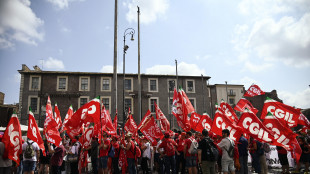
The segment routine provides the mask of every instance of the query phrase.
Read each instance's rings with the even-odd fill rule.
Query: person
[[[36,168],[36,166],[39,160],[38,160],[40,156],[40,149],[37,143],[29,139],[22,145],[23,155],[23,173],[26,174],[34,174],[34,172]],[[31,146],[32,147],[33,153],[30,153],[33,155],[28,156],[28,150]]]
[[[260,143],[260,146],[258,150],[260,160],[261,174],[268,174],[268,168],[266,160],[265,152],[263,146],[264,148],[265,143],[258,142]]]
[[[282,170],[282,174],[289,174],[289,165],[287,155],[287,150],[284,148],[280,146],[276,146],[276,147],[278,154],[278,158],[279,158]]]
[[[51,146],[49,142],[48,145],[48,152],[52,155],[50,159],[51,171],[52,174],[61,174],[61,168],[63,161],[63,159],[66,153],[66,151],[63,145],[63,143],[60,143],[60,145],[54,149]]]
[[[48,146],[49,146],[47,141],[46,139],[42,140],[44,141],[44,144],[46,156],[43,155],[43,151],[41,149],[40,152],[40,160],[39,158],[40,163],[40,167],[38,173],[40,174],[44,173],[49,174],[49,170],[50,162],[51,155],[48,150]]]
[[[187,133],[184,132],[180,133],[180,138],[178,138],[177,145],[177,150],[178,152],[176,154],[176,173],[178,174],[180,170],[182,174],[186,173],[185,172],[185,163],[184,152],[183,152],[185,141],[186,134]],[[181,166],[181,171],[180,169]]]
[[[300,157],[299,163],[297,165],[297,171],[299,172],[301,164],[302,162],[305,166],[305,172],[308,173],[309,171],[309,165],[310,153],[310,149],[308,143],[306,142],[304,137],[298,137],[297,140],[299,144],[302,151],[302,153]]]
[[[201,168],[203,174],[215,174],[215,168],[216,160],[218,159],[211,160],[206,156],[210,155],[210,150],[208,153],[208,149],[212,148],[209,146],[214,146],[214,142],[213,141],[208,135],[208,130],[204,129],[202,131],[202,136],[198,146],[198,163],[200,164]]]
[[[108,172],[108,154],[110,146],[110,141],[108,139],[108,134],[105,132],[103,132],[102,136],[103,138],[101,139],[101,143],[98,148],[99,148],[99,168],[98,173],[101,174],[107,174]]]
[[[122,146],[120,147],[126,151],[127,158],[128,168],[128,170],[129,174],[135,174],[137,173],[135,163],[135,153],[134,155],[135,149],[136,147],[134,143],[131,139],[132,135],[133,134],[129,132],[125,135],[126,145],[125,147],[122,143]]]
[[[172,172],[174,174],[175,174],[175,164],[176,166],[175,159],[175,153],[177,144],[176,143],[174,140],[170,139],[170,135],[169,132],[165,132],[164,137],[165,138],[163,142],[159,145],[159,148],[163,148],[164,150],[164,154],[165,172],[166,174],[170,174],[170,168]]]
[[[119,144],[121,143],[118,141],[119,137],[118,135],[114,135],[116,136],[112,136],[111,146],[112,145],[114,149],[114,156],[112,158],[113,173],[116,174],[120,173],[118,164],[119,162],[120,146]]]
[[[238,146],[239,156],[240,168],[241,166],[240,170],[240,174],[248,174],[248,141],[244,136],[242,133],[241,136],[239,140]]]
[[[97,166],[98,160],[98,148],[99,146],[98,141],[98,137],[94,136],[93,138],[92,136],[91,146],[89,146],[89,147],[85,149],[88,150],[88,153],[91,158],[92,169],[92,173],[94,174],[98,174],[98,164]]]
[[[141,149],[143,153],[142,154],[141,166],[142,168],[143,174],[148,174],[149,172],[149,170],[148,163],[151,158],[151,146],[146,137],[143,136],[141,139]]]
[[[4,158],[3,157],[4,154],[6,149],[5,150],[5,145],[2,141],[2,135],[0,135],[0,173],[3,174],[10,174],[11,172],[12,162],[13,161],[7,158],[6,159]]]
[[[234,162],[233,157],[229,156],[229,151],[231,148],[232,146],[234,149],[234,142],[229,137],[230,133],[228,129],[224,129],[223,131],[222,129],[222,135],[223,139],[221,141],[218,145],[222,150],[222,158],[221,162],[222,167],[222,171],[224,174],[228,174],[229,171],[231,174],[235,174]]]
[[[80,143],[76,140],[78,140],[78,137],[75,137],[75,139],[72,139],[71,143],[71,147],[69,152],[68,153],[68,154],[79,157],[77,159],[79,158]],[[70,169],[72,174],[78,173],[78,160],[73,160],[75,161],[70,161]]]
[[[189,150],[191,146],[191,144],[197,142],[192,135],[192,133],[188,131],[187,133],[186,131],[186,138],[183,151],[184,153],[184,157],[186,160],[186,168],[188,169],[188,173],[191,174],[197,174],[197,170],[196,165],[197,167],[197,154],[193,154],[189,153]]]
[[[249,150],[252,160],[252,165],[256,173],[261,173],[261,171],[260,160],[259,155],[257,151],[258,147],[257,149],[257,141],[255,141],[253,137],[250,137],[250,141],[248,150]]]
[[[157,145],[155,147],[155,152],[154,156],[155,168],[158,173],[164,173],[164,162],[162,156],[163,158],[163,148],[159,148],[160,143],[161,144],[164,139],[164,137],[161,139],[156,139],[157,143]]]

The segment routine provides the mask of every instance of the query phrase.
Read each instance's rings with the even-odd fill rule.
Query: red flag
[[[48,96],[48,98],[46,108],[46,117],[54,118],[53,115],[53,113],[51,103],[50,96]]]
[[[246,110],[241,116],[238,123],[238,126],[242,127],[246,133],[247,133],[255,139],[260,141],[261,142],[266,142],[270,143],[270,142],[274,141],[273,135],[274,136],[273,132],[271,131],[267,128],[264,125],[254,113]]]
[[[126,153],[124,149],[120,149],[119,160],[119,166],[120,166],[122,170],[123,171],[121,172],[125,174],[126,172],[127,166],[128,166],[127,162],[127,158]]]
[[[213,122],[211,118],[210,119],[209,115],[206,114],[202,115],[197,114],[199,113],[193,112],[191,115],[190,124],[191,122],[191,128],[196,131],[201,132],[202,132],[203,129],[207,129],[209,131],[211,130],[212,122]]]
[[[138,130],[140,130],[143,125],[144,127],[144,125],[152,116],[150,111],[149,108],[142,120],[139,124],[138,126]]]
[[[303,125],[310,129],[310,123],[308,119],[306,118],[308,117],[304,117],[306,116],[301,113],[299,119],[298,120],[298,124]]]
[[[261,90],[259,86],[254,84],[252,85],[251,85],[244,95],[246,97],[251,97],[265,94],[265,92]]]
[[[56,102],[55,106],[54,111],[55,120],[58,126],[57,129],[59,129],[61,127],[62,123],[62,122],[59,110]]]
[[[113,124],[116,131],[118,130],[118,121],[117,114],[118,116],[117,112],[117,110],[115,115]]]
[[[155,104],[156,115],[156,119],[160,121],[161,129],[165,131],[169,131],[170,129],[170,124],[166,117],[161,110],[157,105],[155,101],[154,105]]]
[[[235,141],[238,141],[241,135],[242,131],[242,129],[238,126],[229,120],[223,113],[218,110],[217,110],[214,117],[212,126],[210,131],[216,134],[217,135],[222,136],[222,130],[227,129],[230,131],[230,138]]]
[[[85,148],[86,148],[90,146],[91,145],[91,141],[94,134],[94,127],[90,127],[86,129],[86,130],[80,138],[79,141],[84,149]]]
[[[20,154],[22,154],[22,137],[20,124],[16,114],[14,113],[11,117],[11,118],[4,133],[2,141],[4,143],[5,147],[5,152],[4,156],[6,157],[6,156],[10,159],[16,162],[18,166],[20,163]]]
[[[179,93],[182,97],[183,101],[183,106],[186,106],[183,108],[186,108],[187,112],[187,113],[191,113],[195,111],[195,110],[187,96],[184,90],[181,88],[180,90],[179,88]]]
[[[291,152],[292,157],[295,159],[297,164],[299,163],[300,157],[302,153],[302,150],[297,140],[296,139],[295,137],[294,141],[292,141],[293,150]]]
[[[237,124],[238,120],[238,118],[231,106],[223,100],[221,102],[220,108],[221,106],[221,108],[224,112],[224,113],[229,119],[230,120],[234,123]]]
[[[37,143],[40,148],[42,151],[44,156],[46,156],[45,150],[44,143],[41,136],[40,132],[35,119],[30,107],[29,108],[29,117],[28,126],[27,137],[31,140]]]
[[[112,122],[112,120],[108,110],[106,110],[104,104],[102,107],[101,117],[102,129],[108,133],[110,135],[116,135],[116,130]],[[97,123],[100,124],[100,122]]]
[[[95,98],[84,105],[77,110],[72,116],[70,120],[68,120],[67,124],[66,122],[67,128],[74,129],[74,130],[81,127],[84,122],[85,124],[89,122],[97,123],[100,122],[100,100],[97,98]]]
[[[148,140],[152,142],[152,144],[155,143],[156,145],[156,140],[157,138],[161,139],[163,136],[163,134],[158,126],[155,121],[154,117],[150,117],[146,123],[142,126],[140,130]]]
[[[172,111],[173,115],[176,117],[178,125],[185,131],[190,131],[191,129],[190,120],[188,116],[187,115],[188,113],[186,107],[184,106],[187,106],[183,104],[184,102],[183,98],[180,93],[177,92],[175,88],[174,90],[173,102]]]
[[[68,110],[65,118],[61,127],[60,133],[61,132],[62,132],[66,130],[67,130],[66,126],[66,122],[67,123],[70,118],[71,120],[71,118],[73,114],[73,110],[72,105],[71,105]]]
[[[125,123],[124,130],[125,128],[126,132],[130,132],[134,135],[136,134],[137,130],[137,126],[132,116],[133,115],[129,115],[127,122]]]
[[[267,98],[264,103],[263,109],[262,110],[261,119],[264,119],[268,112],[272,113],[273,115],[277,117],[280,122],[284,125],[287,125],[291,127],[296,127],[299,121],[299,118],[301,113],[299,109],[296,109],[292,107],[279,102],[267,97]]]
[[[274,133],[274,140],[276,140],[270,143],[270,144],[278,146],[281,146],[287,150],[291,150],[293,149],[292,144],[292,140],[293,142],[297,135],[298,134],[293,133],[293,131],[287,127],[282,125],[275,116],[270,113],[269,112],[263,121],[263,124],[268,128]]]
[[[238,102],[236,106],[234,108],[235,110],[240,112],[244,112],[245,108],[247,108],[255,114],[257,114],[258,110],[255,108],[253,106],[247,99],[243,98],[241,98]]]

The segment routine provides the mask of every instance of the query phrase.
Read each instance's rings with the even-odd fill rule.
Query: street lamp
[[[123,38],[124,43],[123,50],[123,126],[124,128],[126,118],[125,113],[125,59],[126,51],[128,50],[129,46],[125,44],[126,42],[126,37],[127,35],[131,35],[131,41],[134,41],[134,37],[133,37],[135,33],[135,30],[132,28],[127,28],[124,33]]]

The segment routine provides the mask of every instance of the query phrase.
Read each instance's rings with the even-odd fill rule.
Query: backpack
[[[194,155],[198,153],[198,142],[194,139],[190,138],[191,144],[189,149],[188,150],[189,154]]]
[[[256,154],[260,156],[264,154],[263,144],[261,142],[257,141],[256,140],[257,147]]]
[[[235,149],[234,151],[234,145],[231,140],[227,138],[229,140],[230,144],[230,146],[228,150],[226,149],[225,149],[227,152],[229,157],[232,158],[234,157],[234,153]]]
[[[30,158],[34,157],[35,153],[32,145],[34,142],[29,143],[27,140],[27,145],[24,153],[24,157],[27,159],[32,159]]]
[[[269,153],[271,151],[270,146],[268,143],[264,143],[263,146],[264,151],[267,153]]]
[[[206,160],[209,161],[217,161],[219,156],[219,152],[216,146],[213,141],[207,138],[205,138],[204,141],[206,141]]]

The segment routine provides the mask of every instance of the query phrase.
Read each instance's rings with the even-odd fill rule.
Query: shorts
[[[36,161],[23,161],[23,171],[26,172],[35,171],[36,165]]]
[[[102,169],[106,169],[107,168],[108,156],[102,156],[104,157],[100,157],[99,160],[99,168]]]
[[[234,165],[234,161],[232,160],[222,160],[222,165],[221,163],[222,167],[222,172],[231,172],[235,171]]]
[[[192,167],[196,167],[197,165],[197,157],[195,156],[186,156],[186,165],[185,166],[189,168]]]
[[[279,156],[280,163],[282,166],[285,165],[289,165],[288,161],[287,154],[279,154],[278,152],[278,158]]]

